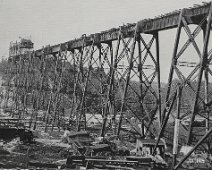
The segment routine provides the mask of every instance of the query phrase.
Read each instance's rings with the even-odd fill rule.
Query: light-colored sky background
[[[35,49],[37,49],[49,44],[51,45],[60,43],[80,37],[83,33],[89,34],[98,32],[122,25],[128,23],[133,23],[146,18],[151,18],[155,16],[175,10],[193,6],[193,4],[201,4],[202,0],[0,0],[0,56],[8,56],[8,50],[10,41],[17,41],[19,36],[24,37],[31,36],[31,38],[34,43]],[[171,56],[173,47],[175,34],[176,30],[172,30],[160,33],[161,53],[161,70],[162,74],[161,77],[162,81],[167,82],[168,72],[169,72]]]

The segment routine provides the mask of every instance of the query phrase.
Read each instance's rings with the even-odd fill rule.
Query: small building
[[[71,143],[78,142],[82,143],[83,144],[89,144],[93,141],[92,140],[89,133],[86,131],[81,131],[79,132],[71,132],[69,136],[69,140]]]
[[[136,155],[146,156],[151,155],[153,155],[154,148],[156,144],[156,140],[154,139],[144,139],[138,138],[136,142]],[[160,155],[162,157],[164,156],[165,150],[165,142],[164,142],[161,140],[160,140],[156,149],[156,154]]]
[[[23,38],[22,37],[20,41],[12,42],[10,42],[9,53],[9,59],[13,59],[12,58],[17,56],[19,55],[23,55],[29,53],[33,51],[33,47],[34,45],[30,39]]]

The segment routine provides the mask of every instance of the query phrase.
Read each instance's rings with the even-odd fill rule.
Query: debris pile
[[[67,156],[67,151],[69,146],[70,145],[61,143],[59,140],[41,139],[40,138],[36,139],[34,143],[28,144],[20,141],[20,138],[16,138],[10,142],[6,142],[4,141],[0,142],[0,168],[13,168],[17,169],[17,168],[21,169],[29,167],[34,168],[38,167],[43,168],[41,167],[52,168],[56,168],[61,165],[66,163],[63,161],[66,160]]]

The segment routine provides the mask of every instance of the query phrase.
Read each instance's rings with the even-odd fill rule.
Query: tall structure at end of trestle
[[[10,42],[9,53],[9,59],[13,59],[12,58],[20,55],[24,55],[33,51],[33,49],[34,43],[29,39],[25,38],[21,38],[20,41],[12,42]]]

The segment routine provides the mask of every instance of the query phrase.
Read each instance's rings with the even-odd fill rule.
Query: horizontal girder
[[[151,33],[169,29],[177,27],[179,19],[180,13],[183,9],[168,13],[164,15],[158,16],[152,19],[146,19],[136,22],[138,23],[129,24],[122,26],[119,28],[113,28],[109,30],[103,31],[99,33],[92,34],[88,36],[83,35],[82,37],[77,39],[71,40],[67,42],[51,46],[48,46],[43,49],[39,49],[35,51],[35,56],[40,57],[43,53],[52,54],[67,50],[70,51],[75,49],[79,49],[85,46],[91,45],[92,41],[94,40],[96,45],[97,44],[102,43],[107,43],[118,39],[118,33],[121,28],[124,37],[132,37],[135,29],[136,24],[138,27],[137,32],[140,33]],[[196,24],[197,21],[209,13],[210,2],[205,4],[200,6],[196,6],[192,8],[184,8],[184,14],[183,14],[189,24]]]

